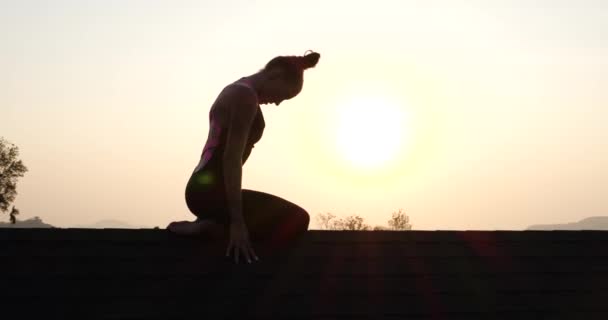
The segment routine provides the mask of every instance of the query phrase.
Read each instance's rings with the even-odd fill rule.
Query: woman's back
[[[256,94],[254,89],[241,78],[225,87],[218,96],[209,111],[209,131],[207,140],[203,148],[199,162],[193,172],[197,172],[203,168],[213,157],[217,157],[221,158],[224,148],[230,124],[230,115],[232,104],[239,104],[234,97],[239,95],[239,91],[245,88],[252,91],[252,94]],[[258,104],[258,110],[249,133],[247,144],[243,154],[243,163],[245,163],[250,154],[254,144],[258,142],[261,138],[265,127],[265,123],[261,109]],[[238,112],[238,108],[234,111]]]

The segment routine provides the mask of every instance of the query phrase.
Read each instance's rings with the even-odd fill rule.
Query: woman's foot
[[[192,236],[195,235],[209,235],[215,238],[220,237],[224,232],[222,225],[213,221],[209,220],[198,220],[193,222],[189,221],[180,221],[172,222],[167,226],[167,230],[180,235]]]

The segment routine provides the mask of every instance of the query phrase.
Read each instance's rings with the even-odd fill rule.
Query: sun
[[[338,152],[349,164],[360,169],[377,169],[383,167],[396,158],[406,142],[406,121],[402,106],[398,103],[385,96],[364,96],[360,95],[340,104],[337,109],[336,120],[336,147]]]

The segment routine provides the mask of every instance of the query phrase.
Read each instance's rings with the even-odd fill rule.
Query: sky
[[[0,135],[19,147],[20,157],[29,170],[18,182],[16,204],[23,219],[37,216],[57,227],[71,227],[107,219],[118,219],[133,225],[165,227],[171,221],[196,219],[185,206],[184,189],[204,145],[208,129],[208,110],[222,88],[237,79],[255,73],[276,55],[302,55],[308,48],[322,54],[317,67],[305,71],[304,90],[295,98],[276,105],[261,105],[267,127],[243,169],[243,188],[273,193],[305,208],[312,217],[310,228],[314,230],[316,214],[330,212],[338,216],[358,215],[371,225],[386,225],[391,213],[401,209],[409,216],[414,230],[522,230],[533,224],[574,222],[590,216],[608,215],[608,12],[607,1],[500,1],[496,0],[404,1],[186,1],[0,0]],[[369,167],[356,166],[353,154],[385,148],[388,140],[392,151],[384,163]],[[343,121],[353,134],[363,131],[370,136],[359,144],[344,142]],[[359,126],[353,110],[368,121]],[[387,133],[384,138],[372,132]]]

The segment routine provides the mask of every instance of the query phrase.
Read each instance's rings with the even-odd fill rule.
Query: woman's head
[[[274,103],[278,106],[281,101],[295,97],[302,90],[303,82],[303,74],[304,70],[316,66],[321,54],[308,50],[303,56],[278,56],[269,61],[261,72],[266,75],[264,83],[261,89],[261,94],[263,99],[263,103]]]

